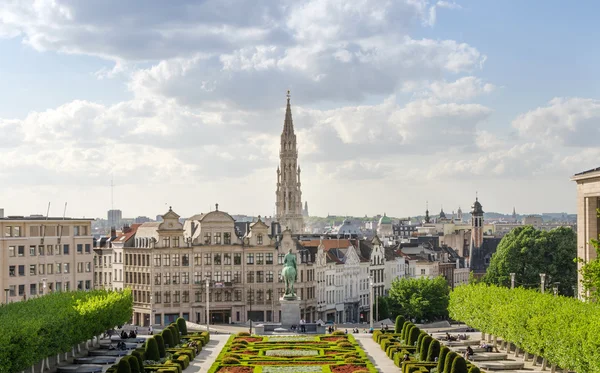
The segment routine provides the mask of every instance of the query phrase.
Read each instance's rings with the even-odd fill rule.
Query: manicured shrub
[[[378,336],[382,334],[383,333],[379,330],[375,330],[372,335],[372,339],[376,342],[378,341]]]
[[[363,361],[362,359],[354,357],[349,357],[351,358],[346,358],[344,361],[345,363],[352,364],[362,363]]]
[[[247,332],[241,332],[237,333],[238,338],[239,337],[242,337],[251,336],[251,334]]]
[[[223,358],[231,358],[240,360],[242,358],[241,355],[232,353],[229,353],[225,354]]]
[[[447,346],[442,346],[440,349],[440,354],[439,352],[437,371],[439,373],[443,373],[444,371],[444,366],[446,357],[450,350]]]
[[[396,317],[395,326],[395,333],[401,333],[402,331],[402,327],[404,326],[405,320],[403,316],[399,315]]]
[[[136,357],[131,355],[128,356],[128,361],[131,369],[131,373],[140,373],[140,370],[138,361]]]
[[[121,358],[121,359],[117,365],[117,373],[132,373],[131,371],[131,367],[128,360],[130,360],[125,357],[123,358]]]
[[[136,358],[138,362],[138,365],[140,373],[144,373],[144,369],[143,362],[144,358],[143,353],[137,350],[134,350],[131,355],[132,356]]]
[[[429,350],[429,348],[433,340],[432,336],[427,335],[421,340],[420,359],[422,361],[427,361],[427,357]]]
[[[233,358],[225,358],[221,360],[222,364],[239,364],[240,362],[240,360]]]
[[[235,339],[234,342],[235,343],[247,345],[249,344],[249,342],[243,339]]]
[[[156,338],[157,336],[148,339],[146,343],[145,357],[147,360],[158,361],[159,361],[161,357],[158,345]]]
[[[409,330],[413,324],[410,322],[408,321],[404,324],[401,335],[401,339],[406,343],[408,336],[408,334]]]
[[[435,361],[436,356],[437,357],[439,358],[440,352],[440,342],[436,339],[432,339],[431,343],[430,343],[426,359],[426,361],[431,362]]]
[[[460,356],[457,356],[453,361],[451,369],[451,373],[468,373],[467,371],[467,367],[466,362],[464,358]]]
[[[170,328],[167,328],[163,330],[161,334],[164,341],[165,347],[166,348],[170,348],[175,347],[174,337]]]
[[[159,335],[155,335],[154,337],[157,343],[160,356],[160,358],[162,358],[166,356],[166,352],[165,343],[162,335],[158,334]]]
[[[348,342],[338,342],[337,345],[339,347],[346,348],[353,347],[352,343]]]
[[[182,335],[187,335],[187,327],[185,319],[179,317],[176,321],[177,326]]]
[[[417,341],[418,337],[420,333],[420,329],[414,325],[413,325],[410,330],[409,332],[408,341],[408,345],[413,346],[414,346]]]
[[[421,344],[423,339],[427,334],[423,331],[421,331],[418,336],[417,341],[417,352],[420,353],[421,348]]]
[[[477,366],[473,365],[472,365],[468,372],[469,373],[481,373],[480,369]]]
[[[334,331],[332,334],[332,335],[337,336],[341,336],[345,335],[345,332],[341,331]]]
[[[170,326],[172,334],[173,332],[174,342],[177,344],[175,345],[179,345],[181,343],[180,339],[181,339],[180,335],[181,337],[180,331],[177,325],[178,324],[174,324],[170,325]]]
[[[457,352],[451,351],[446,356],[444,363],[444,373],[451,373],[452,369],[452,365],[455,359],[460,356],[456,353]]]

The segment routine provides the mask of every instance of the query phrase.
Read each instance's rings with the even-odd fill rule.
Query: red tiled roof
[[[120,240],[121,241],[125,242],[129,240],[132,236],[136,234],[137,230],[142,224],[138,223],[139,224],[132,224],[129,231],[127,233],[123,233],[119,234],[115,240],[116,241]]]

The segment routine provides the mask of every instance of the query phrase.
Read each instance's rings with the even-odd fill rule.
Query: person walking
[[[305,321],[306,320],[302,319],[300,321],[300,329],[301,333],[306,333]]]

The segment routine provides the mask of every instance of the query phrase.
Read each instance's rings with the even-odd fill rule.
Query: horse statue
[[[281,275],[284,281],[285,285],[285,290],[284,299],[295,299],[296,295],[294,289],[294,284],[296,280],[297,276],[297,271],[296,258],[295,254],[292,254],[292,250],[290,248],[288,252],[284,258],[284,266],[282,270]]]

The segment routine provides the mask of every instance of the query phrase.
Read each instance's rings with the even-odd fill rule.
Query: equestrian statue
[[[284,266],[281,274],[285,284],[285,290],[284,299],[296,299],[296,296],[294,288],[294,284],[297,278],[297,274],[296,255],[292,253],[291,247],[288,252],[284,258]]]

